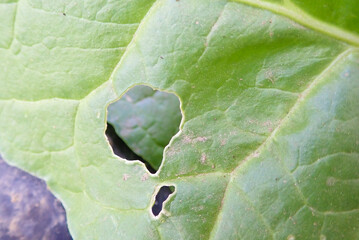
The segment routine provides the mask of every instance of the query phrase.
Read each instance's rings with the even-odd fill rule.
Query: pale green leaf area
[[[148,162],[153,168],[157,170],[161,163],[164,149],[168,144],[171,138],[179,131],[179,127],[181,120],[180,103],[178,98],[173,94],[154,90],[150,87],[146,86],[135,86],[123,95],[121,99],[112,104],[108,108],[108,112],[107,121],[112,124],[116,132],[132,150],[134,152]]]
[[[146,0],[72,1],[30,0],[8,1],[0,0],[0,17],[0,152],[8,162],[44,179],[66,208],[70,230],[74,239],[255,239],[359,239],[359,48],[358,1],[315,1],[203,0]],[[161,90],[175,93],[180,98],[183,117],[179,132],[166,147],[161,167],[156,175],[149,174],[142,163],[124,160],[114,155],[105,135],[107,106],[120,98],[125,91],[136,84],[145,84]],[[159,217],[153,217],[151,210],[156,192],[162,185],[174,185],[175,189]]]

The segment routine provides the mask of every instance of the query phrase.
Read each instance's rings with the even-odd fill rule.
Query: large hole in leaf
[[[167,200],[169,196],[170,195],[174,192],[175,188],[174,186],[162,186],[156,195],[154,204],[152,207],[152,212],[154,216],[158,216],[161,212],[163,208],[163,202]]]
[[[180,102],[177,96],[171,93],[154,90],[149,86],[139,85],[132,88],[128,91],[117,101],[111,104],[108,108],[108,123],[106,133],[114,153],[122,158],[129,160],[139,160],[146,164],[149,171],[153,173],[157,171],[160,166],[162,161],[164,148],[167,146],[173,136],[179,131],[179,127],[182,117],[180,109]]]

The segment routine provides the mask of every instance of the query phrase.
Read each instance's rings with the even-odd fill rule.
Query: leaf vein
[[[359,35],[355,34],[331,24],[320,20],[316,18],[311,16],[293,3],[288,0],[284,0],[284,6],[278,4],[257,0],[232,0],[232,1],[249,5],[258,8],[264,9],[289,18],[313,30],[317,31],[345,42],[347,42],[355,46],[359,46]]]

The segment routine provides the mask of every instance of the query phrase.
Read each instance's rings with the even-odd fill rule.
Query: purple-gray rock
[[[10,166],[0,158],[0,240],[70,240],[72,239],[67,228],[65,211],[61,203],[48,190],[45,182],[17,168]]]

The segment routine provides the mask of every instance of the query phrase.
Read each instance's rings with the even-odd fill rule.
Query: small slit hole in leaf
[[[180,102],[178,98],[175,94],[152,89],[150,86],[138,85],[131,88],[117,101],[111,104],[108,108],[107,129],[106,134],[114,153],[122,158],[129,160],[139,160],[143,162],[151,173],[155,173],[161,165],[164,149],[168,144],[173,136],[178,132],[182,116],[180,108]]]
[[[175,188],[174,186],[162,186],[158,192],[155,197],[155,201],[153,206],[152,207],[152,212],[154,216],[158,216],[161,212],[163,208],[163,204],[173,192],[174,192]]]

